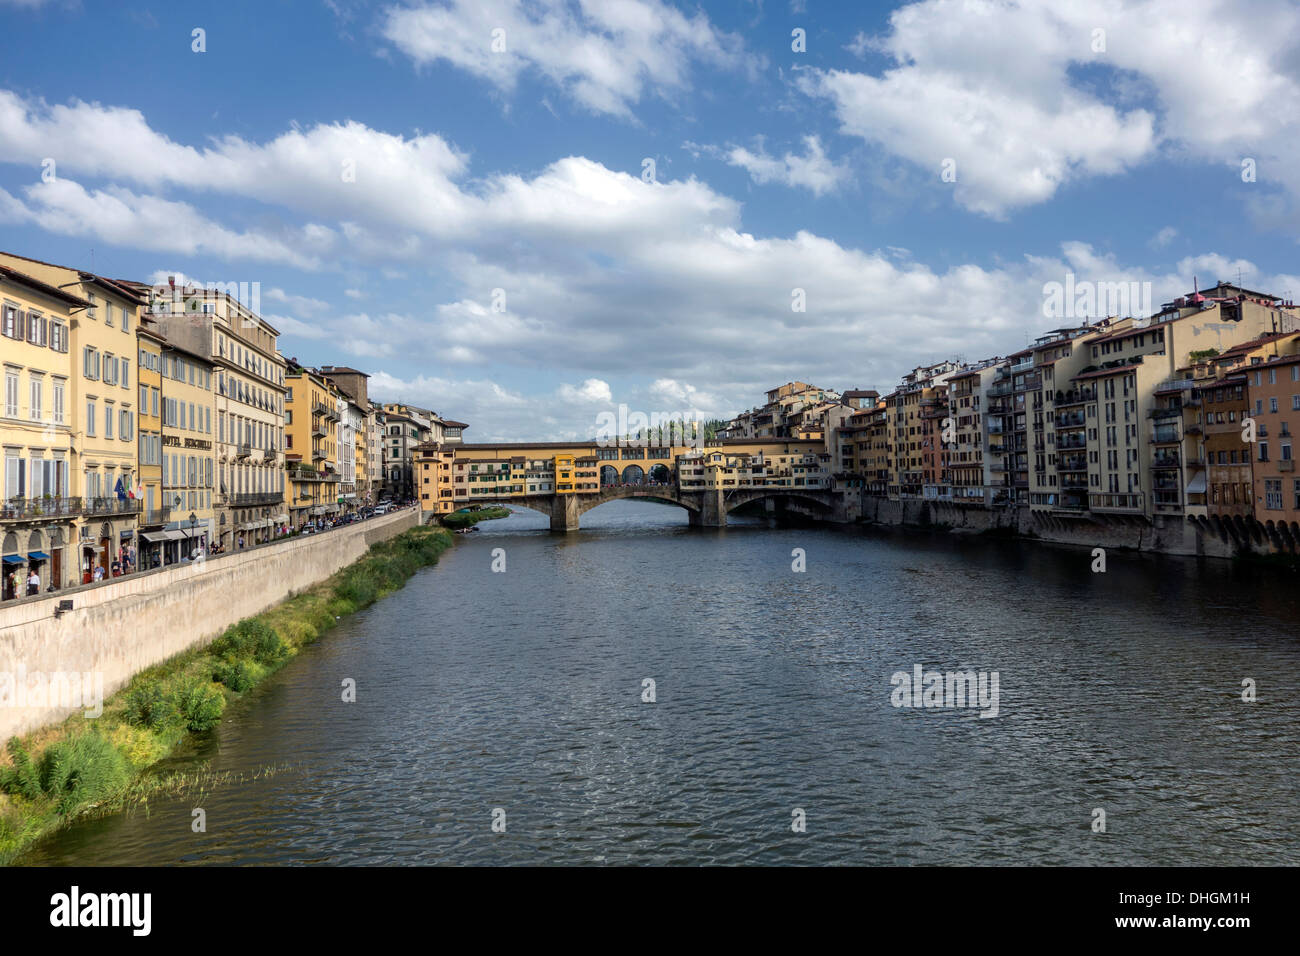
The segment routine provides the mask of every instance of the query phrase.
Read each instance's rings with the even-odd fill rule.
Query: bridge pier
[[[552,497],[550,519],[550,531],[555,532],[574,532],[579,530],[579,511],[577,497],[571,494],[563,495],[557,494]]]
[[[691,527],[714,528],[722,528],[727,526],[726,510],[722,488],[699,492],[701,499],[701,506],[699,510],[689,510],[689,522]]]

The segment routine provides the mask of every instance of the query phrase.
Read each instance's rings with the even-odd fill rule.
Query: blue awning
[[[28,552],[28,560],[49,560],[50,556],[46,553],[41,551]]]
[[[3,558],[3,564],[16,564],[23,563],[24,559],[20,556],[14,555],[5,555]]]

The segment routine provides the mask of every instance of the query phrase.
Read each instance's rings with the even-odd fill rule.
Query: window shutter
[[[26,312],[17,309],[15,319],[15,327],[14,338],[22,341],[25,337],[25,332]]]

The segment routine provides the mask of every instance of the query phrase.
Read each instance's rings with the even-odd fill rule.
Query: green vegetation
[[[1220,354],[1219,349],[1211,347],[1203,350],[1193,350],[1188,353],[1189,362],[1195,363],[1203,361],[1209,358],[1216,357]]]
[[[506,517],[511,513],[508,508],[494,506],[458,511],[441,517],[442,526],[455,530],[474,525],[480,521]]]
[[[364,557],[332,577],[261,614],[234,624],[208,646],[191,650],[137,674],[127,686],[107,700],[98,720],[76,715],[56,726],[37,730],[22,739],[12,738],[0,763],[0,864],[8,863],[35,840],[81,816],[115,811],[146,802],[151,793],[189,791],[205,779],[202,774],[158,774],[149,769],[174,751],[189,734],[209,731],[219,723],[227,705],[281,667],[345,616],[367,606],[398,589],[419,569],[434,563],[453,540],[446,530],[420,526],[371,547]]]

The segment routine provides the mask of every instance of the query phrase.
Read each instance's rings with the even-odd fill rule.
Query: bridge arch
[[[726,513],[730,513],[748,504],[767,499],[795,499],[822,509],[830,509],[834,506],[831,497],[833,492],[818,489],[808,490],[779,487],[772,488],[740,489],[724,495],[723,505]]]
[[[650,468],[647,476],[649,481],[661,484],[669,483],[672,479],[672,474],[669,468],[663,463],[659,463],[654,465]]]
[[[630,464],[624,468],[622,475],[622,480],[623,484],[640,484],[644,482],[646,478],[645,470],[636,464]]]
[[[617,485],[620,480],[620,474],[617,468],[608,464],[601,466],[599,474],[600,486],[608,486]]]

